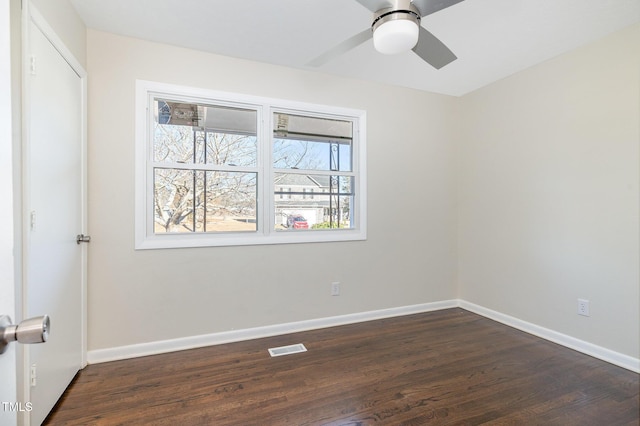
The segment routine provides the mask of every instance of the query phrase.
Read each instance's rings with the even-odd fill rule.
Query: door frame
[[[29,257],[30,195],[30,131],[30,79],[31,67],[29,31],[31,25],[35,25],[51,43],[80,79],[81,89],[81,183],[81,223],[77,232],[88,234],[87,207],[87,72],[33,4],[29,0],[23,1],[21,33],[22,48],[22,154],[20,175],[22,180],[22,202],[21,219],[22,225],[21,252],[22,258],[20,287],[17,292],[17,306],[23,315],[27,310],[28,292],[27,284],[28,276]],[[87,365],[87,244],[81,244],[81,256],[81,339],[82,369]],[[17,391],[23,401],[30,401],[30,372],[29,351],[27,345],[18,345],[18,369]],[[29,412],[22,412],[19,422],[24,425],[30,425]],[[52,318],[53,327],[55,327],[55,318]],[[40,315],[44,313],[32,313]]]
[[[16,236],[17,224],[16,197],[17,193],[15,152],[18,147],[15,140],[15,112],[14,93],[13,89],[15,82],[12,72],[16,58],[12,55],[15,42],[13,35],[13,2],[3,2],[0,6],[0,234],[2,238],[0,242],[0,292],[0,315],[8,315],[14,320],[16,312],[16,256],[17,245]],[[17,402],[16,382],[17,374],[15,345],[11,345],[0,357],[0,402]],[[5,421],[15,423],[17,419],[17,414],[0,408],[0,422]]]

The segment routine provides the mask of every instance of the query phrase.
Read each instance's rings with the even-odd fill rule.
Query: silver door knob
[[[13,325],[10,317],[3,314],[0,318],[0,354],[4,353],[8,344],[15,341],[25,344],[42,343],[47,341],[50,328],[50,320],[48,315],[26,319],[17,325]]]

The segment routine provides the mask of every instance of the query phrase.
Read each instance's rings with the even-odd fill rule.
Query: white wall
[[[89,76],[89,213],[92,241],[89,249],[88,332],[90,350],[381,309],[450,299],[454,297],[455,241],[455,146],[452,139],[458,100],[454,98],[213,55],[89,30],[87,64]],[[136,78],[255,95],[368,110],[368,241],[360,242],[134,251],[134,86]],[[330,297],[330,282],[342,281],[342,295]]]
[[[636,358],[640,356],[639,195],[640,165],[640,26],[636,25],[602,40],[510,77],[462,98],[462,127],[459,172],[459,298]],[[583,317],[576,314],[578,297],[591,300],[591,317]]]

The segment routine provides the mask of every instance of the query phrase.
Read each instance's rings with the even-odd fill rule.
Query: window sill
[[[367,239],[365,230],[346,229],[344,230],[327,230],[275,232],[269,235],[254,233],[237,234],[239,233],[214,235],[208,234],[174,234],[158,235],[136,238],[135,250],[186,248],[255,245],[314,243],[356,241],[362,241]]]

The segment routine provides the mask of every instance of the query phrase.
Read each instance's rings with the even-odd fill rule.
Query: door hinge
[[[32,75],[36,75],[36,57],[33,55],[32,54],[29,58],[29,71],[31,74]]]
[[[30,372],[30,383],[32,387],[35,387],[37,383],[37,379],[36,381],[37,375],[37,370],[36,365],[35,363],[31,365]]]
[[[29,66],[31,76],[32,75],[36,75],[36,59],[34,55],[31,55],[30,57],[30,61]]]

